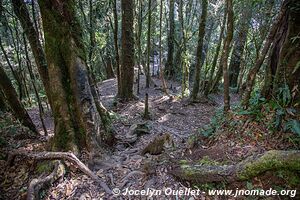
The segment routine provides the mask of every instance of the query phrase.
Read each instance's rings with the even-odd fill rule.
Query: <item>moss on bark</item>
[[[181,160],[177,165],[170,173],[177,178],[181,180],[189,181],[195,183],[205,183],[225,181],[229,182],[236,181],[247,180],[259,175],[267,171],[274,170],[281,170],[300,171],[300,151],[290,151],[272,150],[258,155],[249,157],[249,158],[235,165],[217,165],[217,163],[210,164],[197,162],[191,163],[186,162]]]

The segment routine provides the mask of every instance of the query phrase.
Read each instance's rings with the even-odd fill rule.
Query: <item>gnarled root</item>
[[[296,171],[300,171],[300,151],[291,151],[271,150],[258,155],[249,157],[243,161],[234,165],[215,166],[213,165],[202,165],[198,163],[186,164],[188,163],[181,164],[177,164],[174,169],[170,172],[173,176],[181,180],[187,181],[195,183],[204,183],[225,181],[229,182],[236,181],[241,181],[250,179],[258,175],[267,171],[283,169]]]
[[[64,166],[60,161],[56,161],[55,164],[53,172],[46,177],[44,178],[39,178],[33,179],[30,183],[28,187],[27,194],[27,200],[30,200],[39,199],[39,191],[43,188],[48,187],[46,186],[51,186],[55,181],[64,176],[65,172],[65,170]]]
[[[111,194],[112,194],[112,192],[110,188],[94,173],[83,163],[72,153],[68,152],[39,152],[35,153],[27,151],[16,151],[9,155],[8,163],[11,164],[16,156],[21,156],[29,158],[36,160],[66,160],[75,165],[84,173],[95,181],[101,187],[105,190],[106,193]]]

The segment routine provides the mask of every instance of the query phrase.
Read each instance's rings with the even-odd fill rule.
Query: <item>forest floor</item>
[[[113,123],[117,140],[112,152],[104,156],[102,160],[93,164],[92,170],[106,182],[110,188],[118,188],[122,190],[128,188],[139,190],[150,188],[161,190],[168,188],[175,190],[186,187],[197,187],[175,179],[168,173],[172,166],[167,162],[168,158],[179,160],[197,160],[204,159],[214,162],[232,164],[240,161],[249,156],[272,149],[291,149],[300,148],[288,139],[290,135],[269,135],[264,123],[259,124],[255,121],[251,121],[246,117],[232,113],[217,129],[213,137],[209,137],[199,134],[200,130],[208,126],[216,113],[222,108],[223,96],[218,94],[202,99],[200,103],[192,104],[185,99],[179,99],[180,84],[173,82],[167,84],[172,86],[172,99],[165,95],[159,87],[144,88],[145,83],[144,75],[141,80],[141,88],[138,100],[125,104],[115,102],[116,86],[116,79],[110,79],[102,82],[99,86],[102,103],[112,111]],[[38,163],[20,157],[11,168],[5,168],[6,164],[1,158],[0,168],[5,169],[0,172],[1,183],[0,190],[0,198],[7,199],[24,199],[29,182],[34,178],[47,175],[51,171],[47,165],[48,161]],[[40,196],[46,199],[101,199],[141,199],[137,196],[129,196],[107,197],[102,189],[95,185],[91,179],[71,166],[65,177],[57,182]],[[0,156],[5,157],[6,152],[15,149],[41,151],[47,149],[47,138],[32,139],[25,134],[26,129],[14,123],[11,116],[0,116],[0,124],[4,124],[0,130],[5,142],[1,143]],[[247,189],[256,188],[285,187],[290,181],[270,173],[267,173],[248,182],[233,183],[228,185],[224,183],[216,184],[209,184],[198,186],[203,191],[220,188],[230,189],[243,188]],[[141,155],[141,151],[153,140],[163,134],[170,134],[175,146],[166,149],[161,155]],[[132,125],[145,123],[150,132],[139,137],[133,143],[124,142]],[[149,93],[149,102],[151,117],[150,121],[143,119],[145,93]],[[53,123],[50,113],[47,113],[45,121],[50,136],[53,135]],[[30,114],[37,126],[42,131],[37,109],[31,109]],[[223,199],[223,198],[201,194],[190,199]],[[184,199],[181,197],[159,195],[154,199]],[[233,104],[239,102],[239,96],[231,93],[231,100]],[[159,79],[153,78],[156,84],[160,85]],[[192,135],[197,135],[197,139],[193,139]],[[226,200],[233,197],[225,197]]]

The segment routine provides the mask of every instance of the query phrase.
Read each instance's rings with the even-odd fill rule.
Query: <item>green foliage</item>
[[[43,163],[39,163],[37,166],[37,171],[39,174],[44,173],[51,171],[52,167],[53,168],[52,164],[49,165],[49,162],[41,162]]]
[[[290,90],[287,84],[286,83],[283,87],[279,88],[279,91],[277,97],[278,103],[283,107],[284,107],[288,106],[291,101],[291,99],[292,99]]]
[[[107,40],[108,35],[104,33],[96,32],[95,35],[95,39],[99,48],[101,49],[105,47],[106,46],[108,41],[107,42],[108,38]]]
[[[226,120],[225,115],[222,109],[218,109],[215,114],[211,119],[211,120],[210,124],[205,126],[200,130],[200,134],[206,137],[208,137],[212,136],[214,132],[222,126],[222,125]]]
[[[7,142],[4,138],[0,136],[0,146],[1,148],[5,147],[8,143]]]
[[[219,166],[220,164],[221,163],[212,159],[208,156],[205,156],[200,160],[197,162],[201,165],[206,165]]]
[[[288,121],[285,123],[284,129],[287,130],[288,130],[298,135],[299,137],[300,135],[300,122],[297,120],[293,119]]]
[[[278,89],[277,96],[268,101],[264,98],[263,98],[258,90],[254,91],[249,101],[250,102],[248,110],[241,109],[241,108],[237,110],[236,114],[243,115],[248,115],[252,116],[254,120],[259,121],[263,121],[267,124],[270,131],[278,131],[280,130],[292,132],[300,136],[300,123],[297,119],[297,112],[294,108],[290,107],[290,104],[292,99],[291,92],[287,84]],[[269,116],[272,116],[270,121]]]
[[[276,176],[277,176],[283,179],[287,182],[289,186],[296,186],[300,185],[300,178],[299,173],[293,171],[285,170],[281,170],[277,172],[276,171]]]
[[[249,101],[249,107],[247,110],[241,109],[239,110],[237,114],[242,115],[249,115],[253,116],[255,120],[260,121],[265,115],[265,114],[261,112],[262,106],[266,103],[266,99],[265,98],[261,96],[260,92],[257,90],[255,90],[252,94],[252,95]]]

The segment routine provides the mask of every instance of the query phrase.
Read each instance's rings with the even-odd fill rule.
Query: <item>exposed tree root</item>
[[[66,160],[75,165],[84,173],[94,180],[97,183],[109,194],[113,194],[110,188],[94,173],[83,163],[72,153],[68,152],[41,152],[35,153],[27,151],[17,151],[12,153],[9,156],[8,163],[11,164],[16,156],[21,156],[29,158],[36,160]]]
[[[195,183],[204,183],[225,181],[230,182],[247,180],[267,171],[283,169],[296,171],[300,171],[300,151],[291,151],[271,150],[258,155],[249,157],[243,161],[234,165],[222,165],[224,166],[202,164],[198,162],[190,164],[190,163],[183,161],[175,166],[175,167],[170,173],[175,177],[181,180],[187,181]]]
[[[65,170],[64,166],[60,161],[56,161],[55,164],[53,172],[51,174],[44,178],[37,178],[32,180],[29,185],[27,192],[27,200],[30,200],[39,199],[39,191],[43,188],[48,187],[46,186],[51,186],[55,181],[64,176],[65,172]]]

